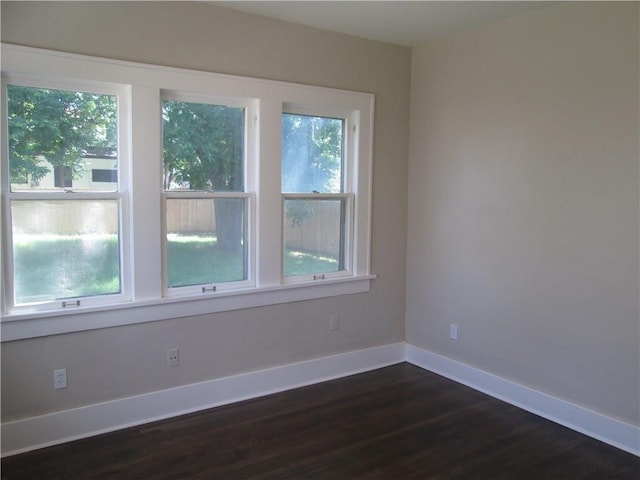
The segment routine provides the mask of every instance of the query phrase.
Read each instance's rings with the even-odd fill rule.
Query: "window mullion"
[[[259,107],[258,137],[259,141],[258,167],[257,210],[257,253],[256,257],[257,286],[281,285],[282,245],[282,217],[280,184],[281,186],[281,127],[282,101],[275,98],[261,99]]]
[[[132,183],[135,187],[132,192],[132,211],[130,217],[133,242],[132,249],[132,260],[134,276],[133,283],[134,295],[137,300],[159,298],[162,292],[161,247],[161,167],[162,163],[160,109],[160,88],[134,85],[132,89],[131,155]]]

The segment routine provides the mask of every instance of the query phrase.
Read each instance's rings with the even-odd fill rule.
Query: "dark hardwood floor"
[[[640,479],[640,458],[624,452],[409,364],[405,363],[358,375],[69,443],[2,459],[2,480],[37,479],[367,479],[594,479]]]

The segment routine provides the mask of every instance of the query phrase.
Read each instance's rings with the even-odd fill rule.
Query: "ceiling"
[[[558,2],[536,1],[405,1],[399,0],[357,1],[214,1],[210,3],[245,12],[265,16],[384,42],[407,46],[414,46],[434,38],[471,28],[553,4]]]

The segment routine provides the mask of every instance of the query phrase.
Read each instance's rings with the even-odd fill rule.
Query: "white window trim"
[[[2,75],[50,81],[58,79],[68,86],[67,81],[126,86],[131,93],[130,134],[131,183],[129,213],[130,248],[133,270],[130,300],[119,303],[99,306],[83,306],[63,310],[6,312],[6,305],[2,305],[2,341],[6,341],[176,318],[369,291],[371,279],[376,277],[370,273],[371,188],[374,100],[372,94],[126,62],[2,44]],[[250,99],[253,106],[253,118],[256,142],[248,147],[255,162],[256,175],[251,188],[247,182],[247,190],[256,200],[250,200],[250,213],[255,230],[255,284],[207,294],[163,297],[161,257],[162,253],[161,136],[160,117],[162,94],[168,91],[197,95]],[[282,214],[280,184],[281,133],[280,125],[283,109],[293,105],[298,112],[304,107],[314,114],[321,114],[325,105],[333,114],[339,106],[350,116],[359,138],[353,145],[356,161],[352,172],[352,191],[356,197],[353,207],[353,244],[352,271],[349,275],[317,281],[283,284],[281,276]],[[2,155],[8,155],[4,139]]]

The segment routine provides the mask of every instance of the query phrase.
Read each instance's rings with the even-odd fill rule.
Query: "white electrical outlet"
[[[450,324],[450,339],[455,340],[457,340],[458,336],[458,326],[455,324]]]
[[[166,359],[167,365],[168,367],[172,367],[179,366],[179,349],[177,348],[172,348],[167,350],[166,354]]]
[[[330,330],[332,331],[336,331],[340,329],[340,317],[337,315],[331,315],[330,318]]]
[[[58,369],[53,371],[53,389],[62,389],[67,388],[67,369]]]

